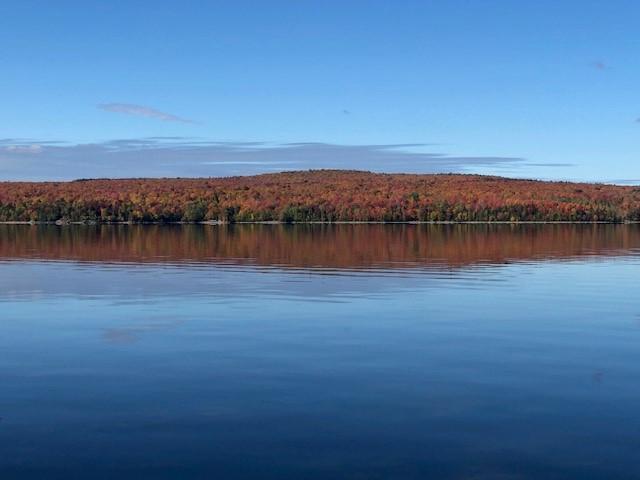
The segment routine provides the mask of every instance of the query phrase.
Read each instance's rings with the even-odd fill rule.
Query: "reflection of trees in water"
[[[478,263],[500,263],[511,260],[524,260],[538,258],[567,258],[586,255],[602,255],[619,254],[640,248],[640,225],[582,225],[570,224],[544,225],[523,224],[519,225],[244,225],[219,226],[199,225],[165,226],[72,226],[66,227],[15,225],[0,226],[0,258],[34,258],[89,261],[142,262],[220,261],[233,262],[251,262],[263,265],[287,265],[299,267],[314,267],[354,268],[390,264],[429,264],[462,265]]]

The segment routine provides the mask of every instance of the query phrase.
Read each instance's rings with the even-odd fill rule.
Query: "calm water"
[[[640,226],[343,226],[62,227],[0,226],[0,478],[271,479],[640,479]]]

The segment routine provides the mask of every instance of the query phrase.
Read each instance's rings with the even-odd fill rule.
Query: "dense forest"
[[[313,222],[368,221],[393,222],[425,221],[429,222],[562,221],[609,222],[640,221],[640,188],[597,184],[520,180],[486,176],[449,174],[428,175],[406,174],[380,174],[354,171],[319,170],[240,177],[196,179],[158,179],[80,180],[69,182],[0,182],[0,221],[69,222],[190,222],[217,221],[226,223],[271,221],[292,222]]]

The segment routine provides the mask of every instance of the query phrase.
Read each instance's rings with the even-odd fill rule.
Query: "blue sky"
[[[363,1],[117,1],[55,1],[3,0],[0,6],[0,179],[59,179],[85,177],[232,175],[319,167],[421,172],[462,171],[537,178],[640,183],[640,34],[640,2],[634,1]]]

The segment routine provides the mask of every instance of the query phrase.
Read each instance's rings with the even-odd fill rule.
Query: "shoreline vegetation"
[[[92,226],[103,225],[107,226],[146,225],[152,226],[163,225],[190,225],[219,226],[232,224],[237,225],[516,225],[520,224],[525,225],[633,225],[640,224],[640,221],[631,220],[615,221],[527,221],[516,220],[512,221],[327,221],[323,222],[319,221],[288,222],[282,221],[243,221],[230,223],[223,221],[199,221],[195,222],[181,221],[146,222],[140,221],[113,222],[101,221],[77,221],[73,222],[59,221],[0,221],[0,225],[17,225],[36,226],[40,225],[51,226]]]
[[[64,182],[0,182],[0,224],[207,224],[214,225],[239,223],[279,224],[310,223],[325,224],[374,224],[378,223],[417,224],[552,223],[640,223],[640,187],[598,184],[509,179],[500,177],[458,174],[386,174],[339,170],[315,170],[240,177],[188,179],[95,179]]]

